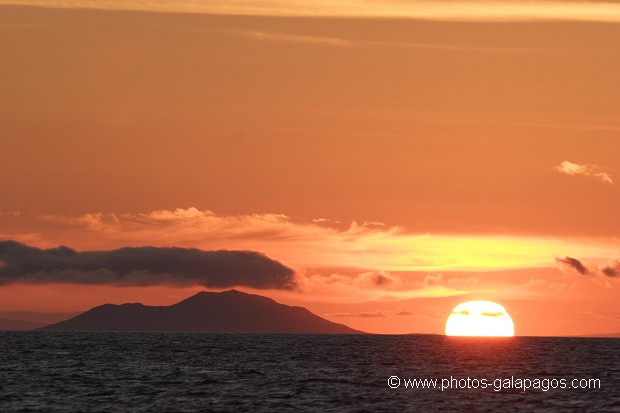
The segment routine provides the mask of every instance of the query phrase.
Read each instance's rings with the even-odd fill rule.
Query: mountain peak
[[[198,297],[204,297],[216,294],[233,294],[252,295],[235,289],[231,289],[229,290],[225,290],[217,292],[205,291],[201,291],[197,293],[192,296],[188,297],[189,300],[189,298]]]

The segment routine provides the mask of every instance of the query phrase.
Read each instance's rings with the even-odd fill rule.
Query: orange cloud
[[[613,185],[613,181],[611,175],[608,173],[603,171],[602,168],[596,165],[583,164],[579,164],[571,162],[566,160],[559,165],[554,168],[559,172],[571,176],[575,176],[579,175],[598,179],[603,182]]]
[[[483,271],[520,268],[554,267],[555,257],[567,255],[603,259],[614,256],[620,247],[620,242],[612,239],[563,238],[503,235],[417,234],[406,231],[402,228],[352,222],[348,227],[330,225],[325,222],[297,222],[282,214],[257,214],[222,216],[208,210],[202,211],[195,208],[160,210],[145,213],[124,214],[106,213],[94,213],[77,216],[43,215],[39,219],[57,227],[45,237],[47,246],[55,246],[58,242],[69,243],[72,247],[96,249],[130,246],[174,246],[207,249],[243,249],[260,251],[297,268],[324,267],[362,268],[385,271]]]

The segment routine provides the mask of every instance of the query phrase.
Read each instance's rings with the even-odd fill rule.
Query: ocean
[[[136,333],[0,332],[0,412],[113,412],[298,411],[401,411],[486,412],[535,411],[542,412],[575,411],[620,412],[620,339],[516,337],[510,338],[463,338],[426,335],[303,335]]]

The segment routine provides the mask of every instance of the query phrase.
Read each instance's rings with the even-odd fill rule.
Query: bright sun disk
[[[489,301],[469,301],[456,306],[447,320],[444,333],[448,336],[514,336],[514,323],[504,307],[496,303]]]

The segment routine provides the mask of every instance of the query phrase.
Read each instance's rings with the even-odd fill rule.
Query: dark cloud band
[[[295,285],[295,274],[293,270],[259,252],[222,250],[213,251],[185,248],[141,247],[129,247],[106,251],[91,251],[79,252],[65,246],[49,249],[34,248],[14,241],[1,241],[0,246],[0,285],[14,282],[31,283],[68,283],[92,285],[97,284],[136,286],[168,285],[177,286],[199,285],[216,288],[226,288],[236,286],[245,286],[262,289],[270,288],[281,289],[292,289]]]

